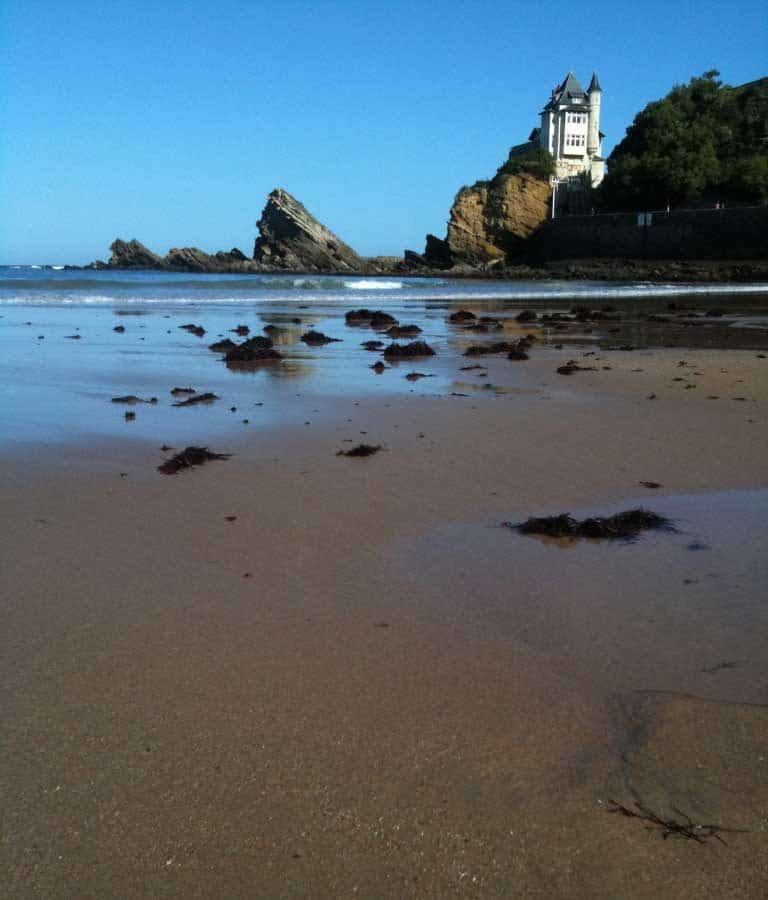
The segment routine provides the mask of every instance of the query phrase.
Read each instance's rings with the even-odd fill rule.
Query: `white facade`
[[[559,180],[580,178],[585,172],[589,177],[591,185],[595,188],[604,178],[605,163],[602,154],[602,136],[600,128],[601,87],[594,73],[588,91],[583,90],[573,74],[569,73],[563,83],[553,90],[551,98],[541,113],[541,124],[537,137],[540,146],[548,150],[554,158],[556,170],[555,177]]]

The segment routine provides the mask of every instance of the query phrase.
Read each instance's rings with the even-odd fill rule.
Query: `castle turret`
[[[599,155],[600,145],[600,116],[601,94],[602,93],[596,73],[594,73],[587,92],[589,109],[588,118],[587,152],[590,157]]]

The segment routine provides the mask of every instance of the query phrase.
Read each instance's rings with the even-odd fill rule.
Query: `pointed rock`
[[[254,259],[256,263],[270,268],[297,271],[335,272],[342,271],[361,271],[365,269],[365,262],[357,253],[311,215],[302,204],[284,190],[276,189],[270,193],[260,219],[257,224],[260,234],[254,245]]]

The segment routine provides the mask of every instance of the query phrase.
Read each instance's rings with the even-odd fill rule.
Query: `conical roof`
[[[572,102],[583,103],[586,99],[586,95],[583,89],[573,73],[569,72],[563,82],[554,89],[551,97],[544,110],[556,108],[559,104]]]
[[[571,99],[579,97],[585,97],[585,92],[572,72],[569,72],[565,79],[558,89],[557,93],[561,95],[563,99]]]
[[[591,81],[588,89],[588,93],[597,92],[602,92],[596,72],[593,72]]]

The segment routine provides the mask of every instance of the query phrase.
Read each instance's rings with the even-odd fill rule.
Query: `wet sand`
[[[562,350],[542,345],[525,364],[483,356],[487,379],[467,370],[459,335],[431,361],[401,364],[377,377],[367,368],[378,356],[355,356],[356,380],[332,392],[333,378],[284,382],[265,396],[262,382],[244,379],[210,409],[136,411],[145,431],[95,429],[86,440],[68,443],[23,439],[5,445],[0,478],[2,637],[2,867],[11,897],[677,897],[758,898],[768,890],[768,676],[765,542],[768,362],[754,350],[664,349],[606,351],[588,336]],[[675,519],[679,534],[646,534],[633,544],[547,544],[498,525],[534,514],[620,510],[641,501]],[[630,806],[637,799],[660,816],[720,824],[726,844],[663,838],[636,819],[607,813],[611,799]],[[162,444],[193,433],[234,457],[171,477],[158,475]],[[346,459],[335,454],[358,440],[385,445],[372,459]],[[250,427],[223,425],[225,410],[248,399]],[[598,368],[566,376],[554,372],[568,357]],[[435,374],[404,389],[410,368]]]

